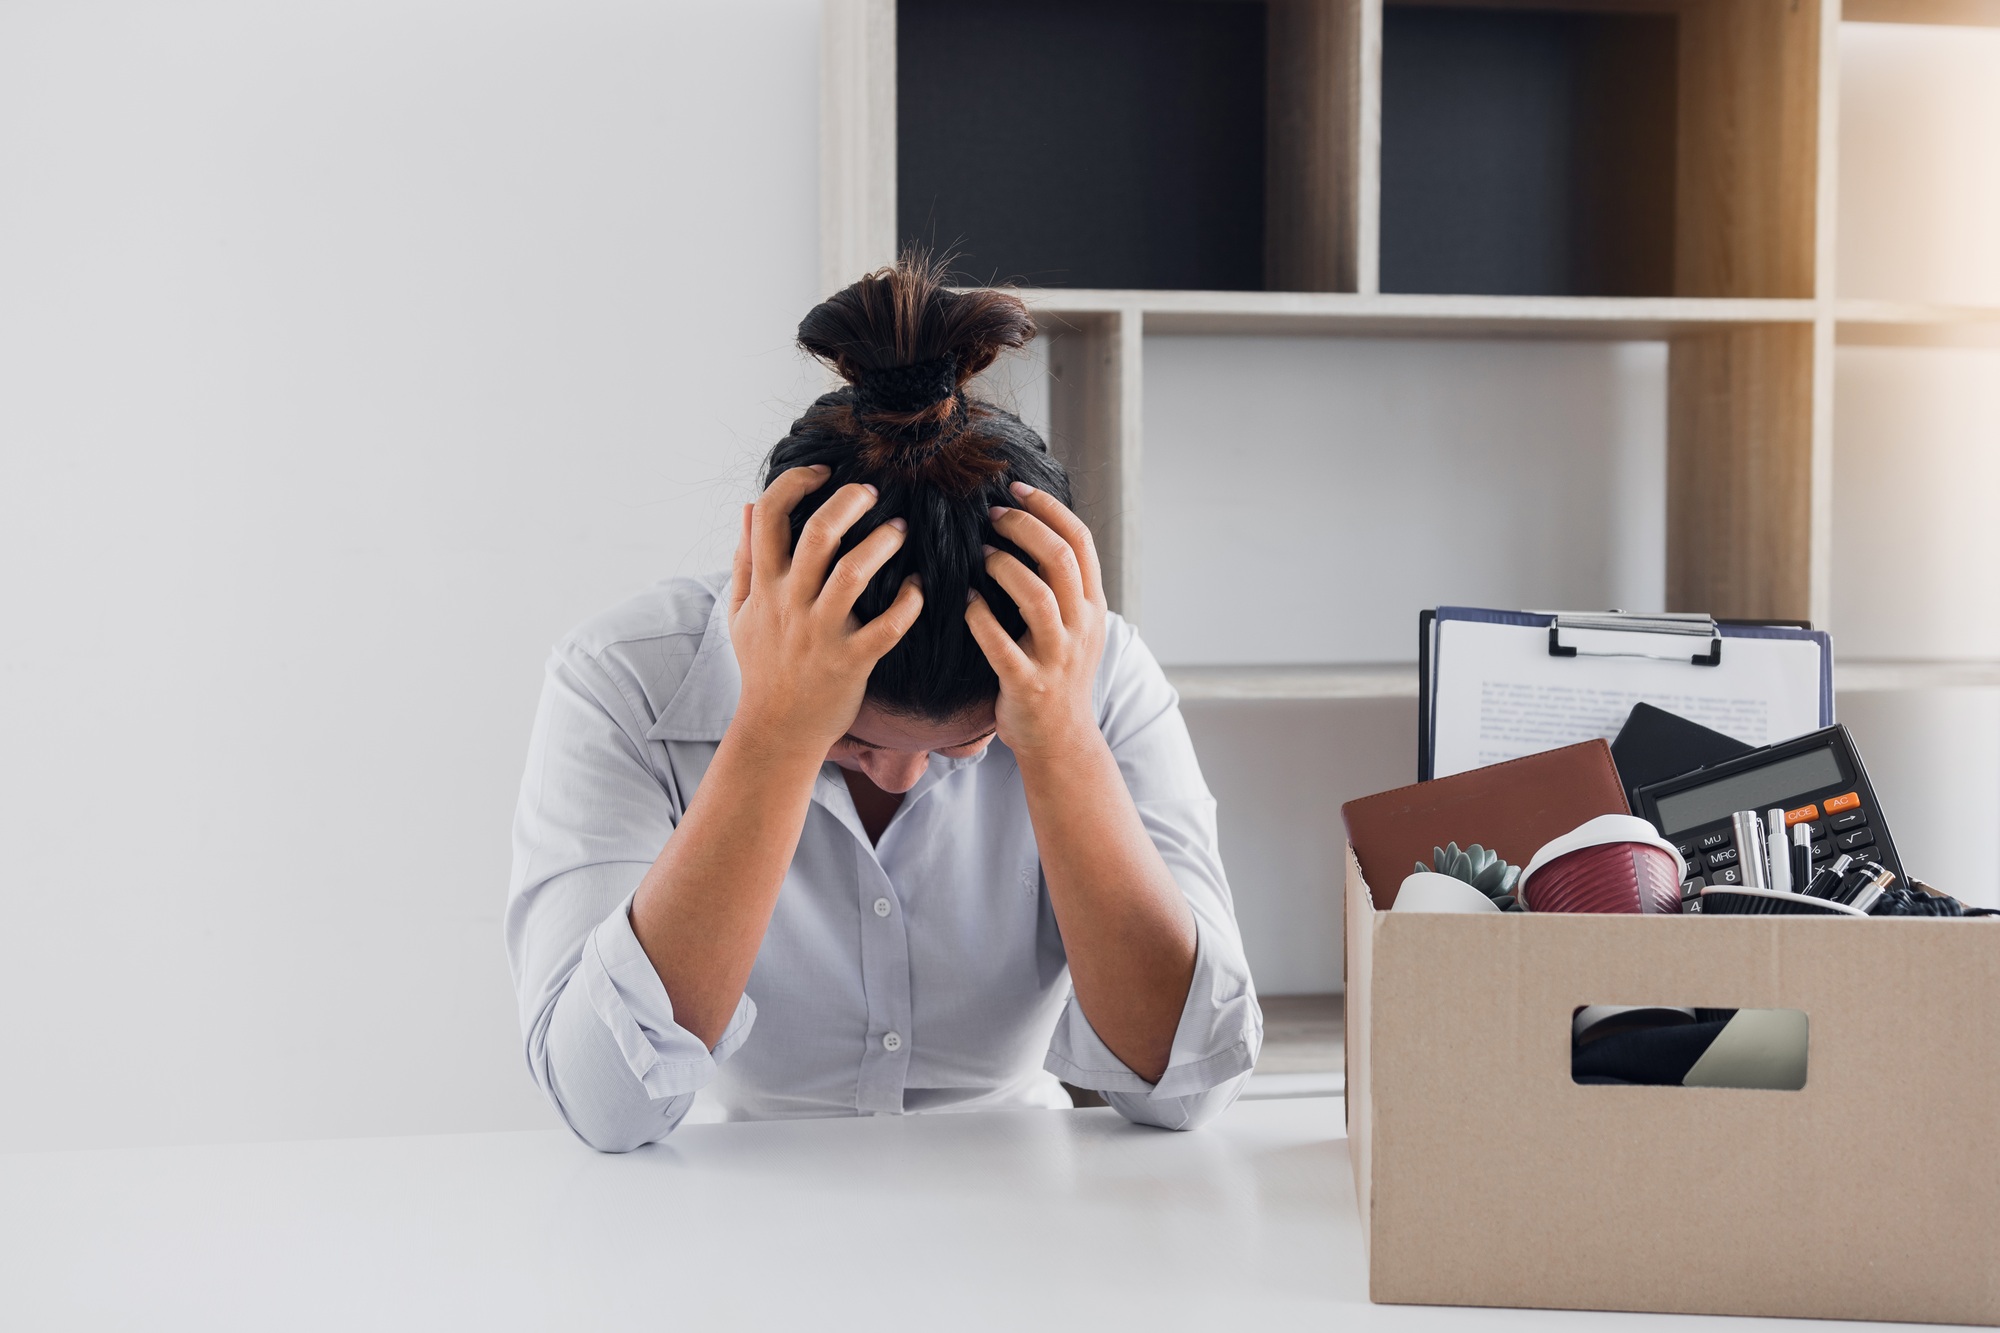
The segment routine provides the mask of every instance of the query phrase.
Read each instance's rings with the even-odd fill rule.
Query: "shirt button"
[[[903,1044],[903,1040],[898,1032],[890,1031],[883,1036],[882,1043],[885,1050],[892,1053],[898,1051]]]
[[[879,917],[887,917],[891,911],[891,902],[885,897],[878,897],[873,904],[874,913]]]

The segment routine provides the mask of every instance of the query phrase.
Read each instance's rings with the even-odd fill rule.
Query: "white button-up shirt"
[[[1215,814],[1172,688],[1134,630],[1114,613],[1095,690],[1098,719],[1147,830],[1189,903],[1198,933],[1196,970],[1162,1079],[1148,1084],[1105,1047],[1074,999],[1017,763],[998,740],[971,759],[936,756],[871,846],[837,765],[825,764],[742,1001],[714,1050],[675,1022],[671,1000],[629,925],[631,898],[693,797],[734,712],[741,685],[718,577],[670,580],[581,627],[552,652],[515,817],[506,935],[531,1072],[574,1131],[594,1147],[622,1151],[668,1135],[704,1086],[731,1118],[778,1118],[1070,1104],[1056,1079],[1099,1091],[1130,1120],[1172,1128],[1191,1128],[1231,1102],[1260,1052],[1262,1024],[1217,848]]]

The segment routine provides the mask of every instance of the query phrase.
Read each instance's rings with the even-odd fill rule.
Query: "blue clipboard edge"
[[[1441,623],[1450,620],[1547,629],[1555,621],[1553,614],[1448,606],[1420,611],[1419,630],[1419,734],[1418,781],[1431,781],[1434,774],[1434,647]],[[1834,725],[1831,633],[1813,629],[1808,621],[1754,621],[1716,619],[1717,631],[1722,638],[1812,640],[1820,647],[1820,726]]]

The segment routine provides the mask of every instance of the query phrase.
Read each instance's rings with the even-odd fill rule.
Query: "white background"
[[[546,647],[568,626],[660,576],[717,565],[760,454],[822,381],[789,344],[816,291],[818,4],[299,0],[283,5],[10,0],[0,7],[0,1070],[0,1149],[469,1130],[552,1124],[523,1071],[499,935],[510,807]],[[1637,605],[1658,580],[1658,513],[1630,485],[1659,469],[1659,349],[1157,339],[1147,352],[1147,627],[1170,661],[1407,658],[1416,607],[1442,600]],[[1997,656],[1990,497],[2000,490],[1996,353],[1856,349],[1841,353],[1836,632],[1845,652]],[[2000,142],[2000,33],[1850,33],[1844,176],[1842,249],[1857,294],[2000,301],[1991,143]],[[1413,776],[1413,710],[1402,704],[1194,706],[1253,962],[1267,993],[1327,988],[1337,979],[1338,802]],[[2000,706],[1993,691],[1845,698],[1914,868],[1993,900],[2000,826]],[[1556,509],[1580,539],[1547,539]]]

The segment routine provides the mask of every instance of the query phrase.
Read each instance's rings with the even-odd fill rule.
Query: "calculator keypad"
[[[1811,857],[1815,872],[1842,852],[1864,858],[1876,839],[1858,792],[1848,792],[1787,812],[1788,827],[1806,826],[1811,838]],[[1701,888],[1713,885],[1740,885],[1744,879],[1739,849],[1733,845],[1733,827],[1726,825],[1720,828],[1682,834],[1676,841],[1690,872],[1681,887],[1684,906],[1698,901]]]

